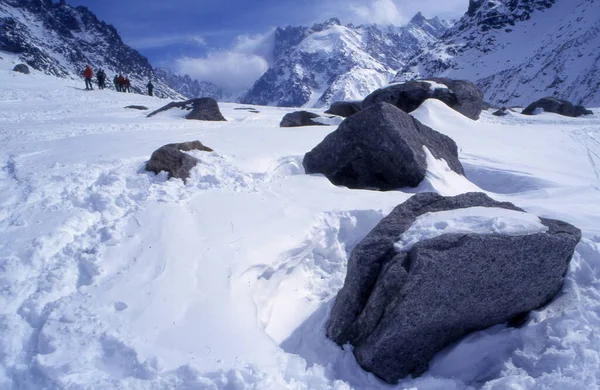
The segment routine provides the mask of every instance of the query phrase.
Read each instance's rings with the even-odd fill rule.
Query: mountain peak
[[[333,26],[340,26],[341,24],[340,20],[338,18],[334,17],[329,19],[322,23],[315,23],[312,28],[313,31],[322,31],[327,29]]]

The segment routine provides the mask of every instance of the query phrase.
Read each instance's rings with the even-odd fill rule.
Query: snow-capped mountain
[[[439,18],[427,19],[419,13],[404,27],[368,25],[364,26],[342,25],[339,20],[334,18],[311,27],[294,27],[280,28],[275,31],[274,61],[265,74],[238,100],[243,103],[282,106],[307,106],[322,107],[334,101],[360,99],[375,89],[387,83],[397,70],[404,66],[407,60],[417,54],[425,47],[439,38],[450,26]]]
[[[114,74],[121,73],[128,75],[132,83],[132,89],[137,92],[144,92],[146,83],[152,78],[155,87],[155,93],[159,96],[174,98],[182,98],[181,94],[169,87],[165,81],[156,75],[153,68],[147,59],[134,49],[125,44],[114,27],[99,20],[86,6],[72,7],[62,1],[56,5],[50,0],[0,0],[0,50],[17,54],[21,60],[33,68],[48,74],[66,78],[78,78],[87,63],[95,70],[102,68],[107,72],[109,86]]]
[[[176,91],[189,98],[206,97],[210,97],[219,100],[223,100],[224,96],[223,90],[215,84],[210,82],[194,80],[189,75],[181,76],[165,68],[158,67],[154,69],[156,77],[163,80],[168,85]]]
[[[468,11],[446,34],[427,51],[416,57],[396,75],[395,80],[399,81],[421,77],[440,76],[469,79],[476,82],[484,92],[486,99],[492,103],[501,104],[524,105],[544,96],[553,96],[589,106],[600,105],[600,4],[599,0],[471,0]]]

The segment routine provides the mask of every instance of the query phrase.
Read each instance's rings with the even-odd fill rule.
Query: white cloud
[[[369,3],[371,4],[357,5],[351,5],[351,8],[355,15],[359,19],[359,23],[378,24],[386,25],[391,24],[401,24],[405,22],[405,18],[400,11],[394,1],[390,0],[374,0]]]
[[[195,79],[213,82],[233,94],[238,95],[246,91],[268,68],[271,60],[274,42],[274,34],[271,30],[268,34],[252,35],[244,35],[237,37],[233,45],[229,50],[211,51],[205,57],[199,58],[184,57],[177,60],[175,66],[176,73],[186,74]]]

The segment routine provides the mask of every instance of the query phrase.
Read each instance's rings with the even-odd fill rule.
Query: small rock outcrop
[[[145,106],[139,105],[130,105],[123,108],[129,109],[142,110],[148,110],[149,108]]]
[[[226,121],[221,112],[220,111],[217,101],[211,98],[197,98],[181,102],[172,102],[147,115],[147,117],[151,117],[161,112],[163,112],[173,108],[181,108],[179,109],[190,111],[185,117],[187,119],[210,121]]]
[[[146,170],[157,174],[162,171],[168,172],[170,178],[177,178],[181,179],[185,182],[189,178],[191,169],[201,160],[182,152],[195,150],[212,152],[212,149],[204,145],[199,141],[190,141],[192,142],[176,143],[165,145],[153,152],[152,156],[146,165]]]
[[[492,115],[497,116],[507,116],[509,113],[509,109],[505,107],[503,107],[492,113]]]
[[[457,146],[452,139],[424,125],[409,115],[388,103],[377,103],[344,120],[335,131],[326,136],[322,142],[304,156],[303,165],[307,174],[322,173],[334,184],[356,189],[391,190],[406,187],[417,187],[425,177],[427,167],[425,147],[431,152],[436,159],[444,159],[453,171],[464,175],[463,167],[458,159]]]
[[[434,193],[419,193],[397,207],[385,218],[353,249],[348,262],[348,270],[344,285],[337,297],[330,317],[326,325],[327,336],[340,345],[352,343],[357,360],[362,367],[389,383],[393,383],[410,374],[418,375],[427,370],[429,361],[441,350],[472,332],[525,317],[528,312],[548,304],[561,289],[568,264],[581,237],[581,230],[564,222],[530,216],[512,204],[498,202],[481,193],[470,193],[452,197],[444,197]],[[507,209],[534,220],[541,229],[514,235],[492,231],[487,234],[461,233],[449,233],[423,239],[401,251],[394,245],[418,218],[425,214],[468,208],[495,208],[496,212],[505,213]],[[445,229],[444,222],[439,222],[435,229]]]
[[[456,111],[457,111],[469,118],[475,120],[479,119],[480,114],[484,106],[483,95],[477,86],[469,81],[435,77],[424,80],[410,81],[399,84],[395,84],[379,89],[375,91],[365,98],[362,104],[363,109],[379,102],[387,102],[399,108],[408,114],[418,108],[424,101],[430,98],[440,100]]]
[[[17,64],[13,69],[13,71],[25,74],[30,74],[30,70],[28,66],[25,64]]]
[[[525,115],[534,115],[541,110],[545,112],[550,112],[569,117],[577,117],[585,115],[591,115],[594,113],[582,106],[576,106],[571,103],[570,102],[552,97],[546,97],[536,101],[525,108],[521,113]]]
[[[296,111],[285,115],[280,123],[280,127],[291,127],[314,126],[324,126],[327,124],[312,120],[320,117],[319,115],[311,112],[305,111]]]
[[[361,111],[362,107],[362,102],[358,101],[339,101],[331,104],[330,108],[324,113],[329,114],[340,116],[346,118],[351,116]]]

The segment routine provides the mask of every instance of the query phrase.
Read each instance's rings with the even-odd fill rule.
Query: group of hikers
[[[114,77],[113,81],[116,92],[131,92],[131,83],[128,77],[119,74]],[[94,73],[91,67],[88,64],[85,69],[82,73],[85,81],[86,90],[94,90],[92,80],[94,76]],[[99,89],[104,89],[106,86],[106,74],[103,69],[99,69],[96,74],[97,83]],[[154,85],[153,85],[151,79],[146,86],[149,96],[153,96]]]

